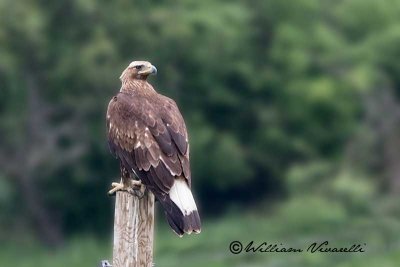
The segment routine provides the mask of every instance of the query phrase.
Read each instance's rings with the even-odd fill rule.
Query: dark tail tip
[[[169,224],[176,234],[182,237],[184,233],[191,234],[192,232],[197,233],[201,233],[201,223],[199,214],[197,210],[192,211],[189,215],[183,215],[183,214],[176,204],[168,198],[160,201],[163,207]]]
[[[201,224],[199,214],[197,210],[194,211],[188,215],[183,215],[179,209],[179,213],[172,214],[167,212],[166,213],[167,220],[169,224],[176,234],[182,237],[184,233],[188,234],[195,233],[197,234],[201,232]]]
[[[194,211],[188,215],[184,216],[184,226],[185,224],[184,232],[189,234],[193,232],[196,233],[200,233],[201,231],[201,224],[199,214],[197,210]]]

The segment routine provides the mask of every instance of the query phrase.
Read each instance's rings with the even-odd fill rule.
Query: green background
[[[400,261],[400,211],[398,195],[400,191],[400,1],[384,0],[210,1],[164,1],[26,0],[22,1],[0,0],[0,265],[18,267],[96,266],[102,259],[111,259],[114,199],[106,196],[111,182],[119,180],[118,163],[109,153],[106,142],[105,113],[108,101],[120,88],[119,75],[132,60],[148,60],[158,68],[158,75],[149,79],[158,91],[176,100],[186,121],[190,137],[193,189],[203,221],[203,232],[197,236],[176,237],[168,227],[161,210],[156,211],[155,266],[397,266]],[[332,247],[366,243],[366,253],[243,253],[235,255],[229,252],[229,244],[236,240],[275,243],[304,248],[313,242],[329,241]]]

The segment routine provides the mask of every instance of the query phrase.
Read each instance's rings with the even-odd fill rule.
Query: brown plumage
[[[146,61],[133,61],[124,71],[121,76],[122,86],[119,93],[111,99],[107,112],[108,141],[111,152],[121,161],[121,175],[128,170],[132,177],[137,177],[148,189],[152,191],[163,207],[170,225],[180,237],[183,233],[200,232],[200,220],[196,205],[190,192],[191,182],[191,176],[189,160],[189,147],[187,130],[181,114],[176,104],[172,99],[157,93],[154,89],[146,80],[148,75],[156,72],[156,68]]]

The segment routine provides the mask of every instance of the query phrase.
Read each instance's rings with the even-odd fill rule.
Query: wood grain
[[[115,211],[114,232],[113,261],[113,267],[151,267],[153,260],[153,245],[154,223],[154,195],[147,189],[144,195],[140,200],[138,197],[123,191],[118,191],[116,195]]]

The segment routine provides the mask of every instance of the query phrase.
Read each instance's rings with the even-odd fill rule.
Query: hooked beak
[[[155,66],[152,65],[144,70],[138,72],[138,74],[143,75],[157,74],[157,70]]]

